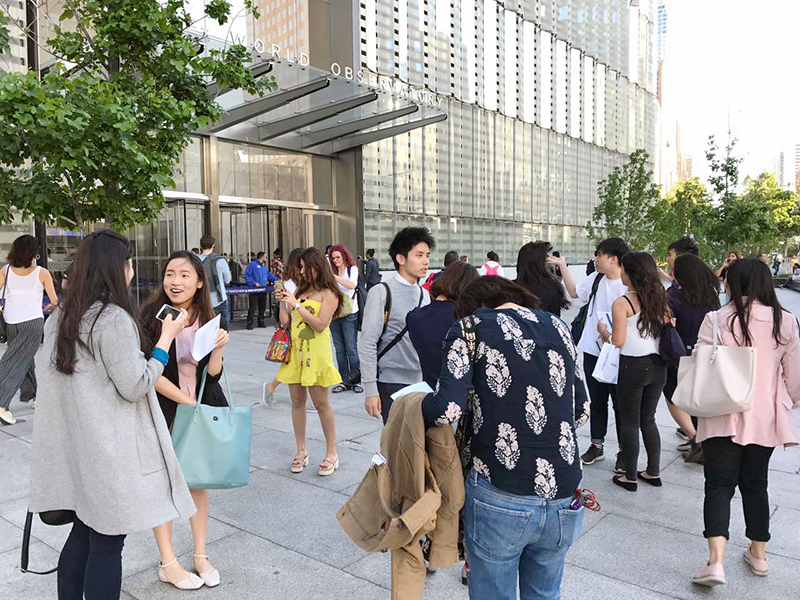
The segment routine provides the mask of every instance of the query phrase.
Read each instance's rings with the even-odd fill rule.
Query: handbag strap
[[[193,417],[193,422],[196,422],[203,399],[208,371],[208,364],[204,368],[201,380],[200,390],[198,394]],[[234,405],[229,383],[225,369],[223,367],[222,374],[227,392],[227,401],[229,406],[230,422],[233,424],[235,417]]]

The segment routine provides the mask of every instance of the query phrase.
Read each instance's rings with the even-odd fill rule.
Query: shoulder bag
[[[291,332],[290,328],[283,328],[279,321],[274,334],[269,343],[265,356],[265,360],[273,362],[288,364],[291,358]]]
[[[21,552],[20,568],[21,572],[39,575],[46,575],[54,573],[59,569],[56,567],[44,572],[28,570],[31,535],[34,513],[28,511],[23,531],[23,536]],[[39,513],[40,520],[45,524],[51,526],[60,526],[73,523],[76,516],[74,510],[52,510]]]
[[[2,293],[0,297],[0,344],[7,342],[7,328],[4,316],[5,302],[6,292],[8,287],[8,283],[10,270],[10,264],[6,270],[6,276],[4,282]]]
[[[247,406],[235,406],[225,370],[223,370],[229,406],[219,407],[203,404],[202,400],[208,374],[206,366],[203,372],[197,403],[193,405],[182,404],[178,405],[172,431],[173,446],[189,489],[227,489],[245,486],[249,483],[250,459],[252,428],[252,409],[257,403]]]
[[[757,349],[753,347],[727,346],[722,345],[717,311],[712,313],[713,331],[713,343],[709,346],[696,346],[692,355],[681,357],[678,372],[678,383],[672,399],[674,404],[692,416],[699,417],[713,417],[745,412],[752,409],[755,388],[757,361]]]
[[[386,299],[384,307],[384,320],[382,332],[378,340],[379,343],[386,331],[391,310],[392,299],[391,298],[391,291],[389,287],[385,282],[380,282],[386,289]],[[382,357],[398,343],[400,342],[407,332],[407,324],[391,341],[385,348],[378,353],[377,362],[379,363]],[[349,371],[345,378],[348,385],[355,385],[361,382],[361,373],[360,368]],[[420,289],[420,295],[417,307],[421,306],[422,301],[424,297],[424,290]]]
[[[590,307],[595,299],[603,274],[598,274],[593,283],[591,293],[588,302],[580,308],[578,313],[571,324],[572,337],[576,345],[578,344],[582,336],[583,330],[584,330]]]
[[[475,399],[475,392],[472,388],[468,393],[468,398],[464,412],[459,420],[455,435],[456,442],[465,479],[472,467],[471,453],[470,448],[471,438],[474,432],[473,427]],[[459,321],[463,336],[466,341],[474,369],[477,356],[477,344],[476,325],[474,317],[470,315]]]

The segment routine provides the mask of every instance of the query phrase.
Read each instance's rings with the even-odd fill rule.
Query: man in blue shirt
[[[279,278],[272,274],[266,265],[267,263],[267,255],[263,252],[259,252],[254,260],[247,265],[245,272],[245,280],[248,286],[258,288],[265,288],[271,283],[279,280]],[[258,306],[258,326],[262,328],[266,327],[265,318],[265,312],[267,301],[267,293],[260,293],[256,294],[249,294],[249,306],[247,320],[247,330],[253,330],[253,317]]]
[[[222,315],[226,321],[223,327],[227,330],[230,319],[230,313],[227,301],[226,285],[231,283],[231,274],[228,263],[215,252],[215,239],[210,235],[204,235],[200,241],[201,254],[199,258],[203,261],[206,277],[209,282],[211,301],[216,313]]]

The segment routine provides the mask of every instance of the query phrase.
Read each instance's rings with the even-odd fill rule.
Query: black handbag
[[[28,569],[29,559],[29,552],[33,519],[34,513],[28,511],[24,528],[21,553],[20,570],[24,573],[28,573],[40,575],[47,575],[57,571],[58,567],[43,572],[30,570]],[[69,524],[73,522],[76,516],[74,511],[70,510],[53,510],[39,513],[40,520],[47,525],[54,526],[60,526]]]
[[[576,345],[579,343],[587,320],[589,308],[593,302],[598,290],[600,282],[603,277],[603,274],[598,274],[593,283],[591,293],[588,302],[580,308],[578,313],[571,324],[571,330],[573,339]]]
[[[6,291],[8,286],[8,281],[10,266],[8,266],[6,272],[2,293],[0,297],[0,343],[7,343],[7,328],[4,316],[5,302]]]

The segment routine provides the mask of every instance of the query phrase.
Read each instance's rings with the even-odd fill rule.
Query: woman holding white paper
[[[219,382],[223,366],[223,348],[230,339],[224,328],[217,330],[213,351],[197,360],[193,354],[196,334],[201,327],[216,317],[202,263],[194,253],[180,251],[172,254],[166,262],[162,275],[162,284],[142,308],[141,319],[144,336],[145,353],[149,353],[160,335],[161,323],[156,317],[164,304],[188,311],[189,323],[169,349],[169,361],[155,387],[164,416],[170,429],[174,420],[178,404],[196,404],[203,374],[207,368],[207,378],[202,403],[214,406],[228,406],[227,402]],[[205,550],[209,509],[208,492],[204,489],[191,489],[191,493],[198,511],[190,520],[194,541],[193,565],[197,575],[188,573],[177,561],[172,544],[172,522],[154,528],[155,537],[161,556],[159,579],[180,589],[196,589],[205,585],[212,587],[220,584],[219,572],[210,564]]]
[[[660,471],[660,437],[655,418],[656,411],[667,377],[667,367],[660,355],[660,338],[662,328],[671,318],[667,295],[661,283],[654,257],[645,252],[631,252],[622,258],[622,282],[630,290],[612,304],[613,333],[609,333],[608,328],[602,320],[598,322],[598,331],[605,342],[610,342],[620,349],[619,372],[617,387],[617,399],[621,422],[619,443],[625,471],[613,477],[613,482],[629,491],[637,491],[639,478],[654,486],[661,486]],[[640,428],[648,458],[647,470],[637,473]]]

